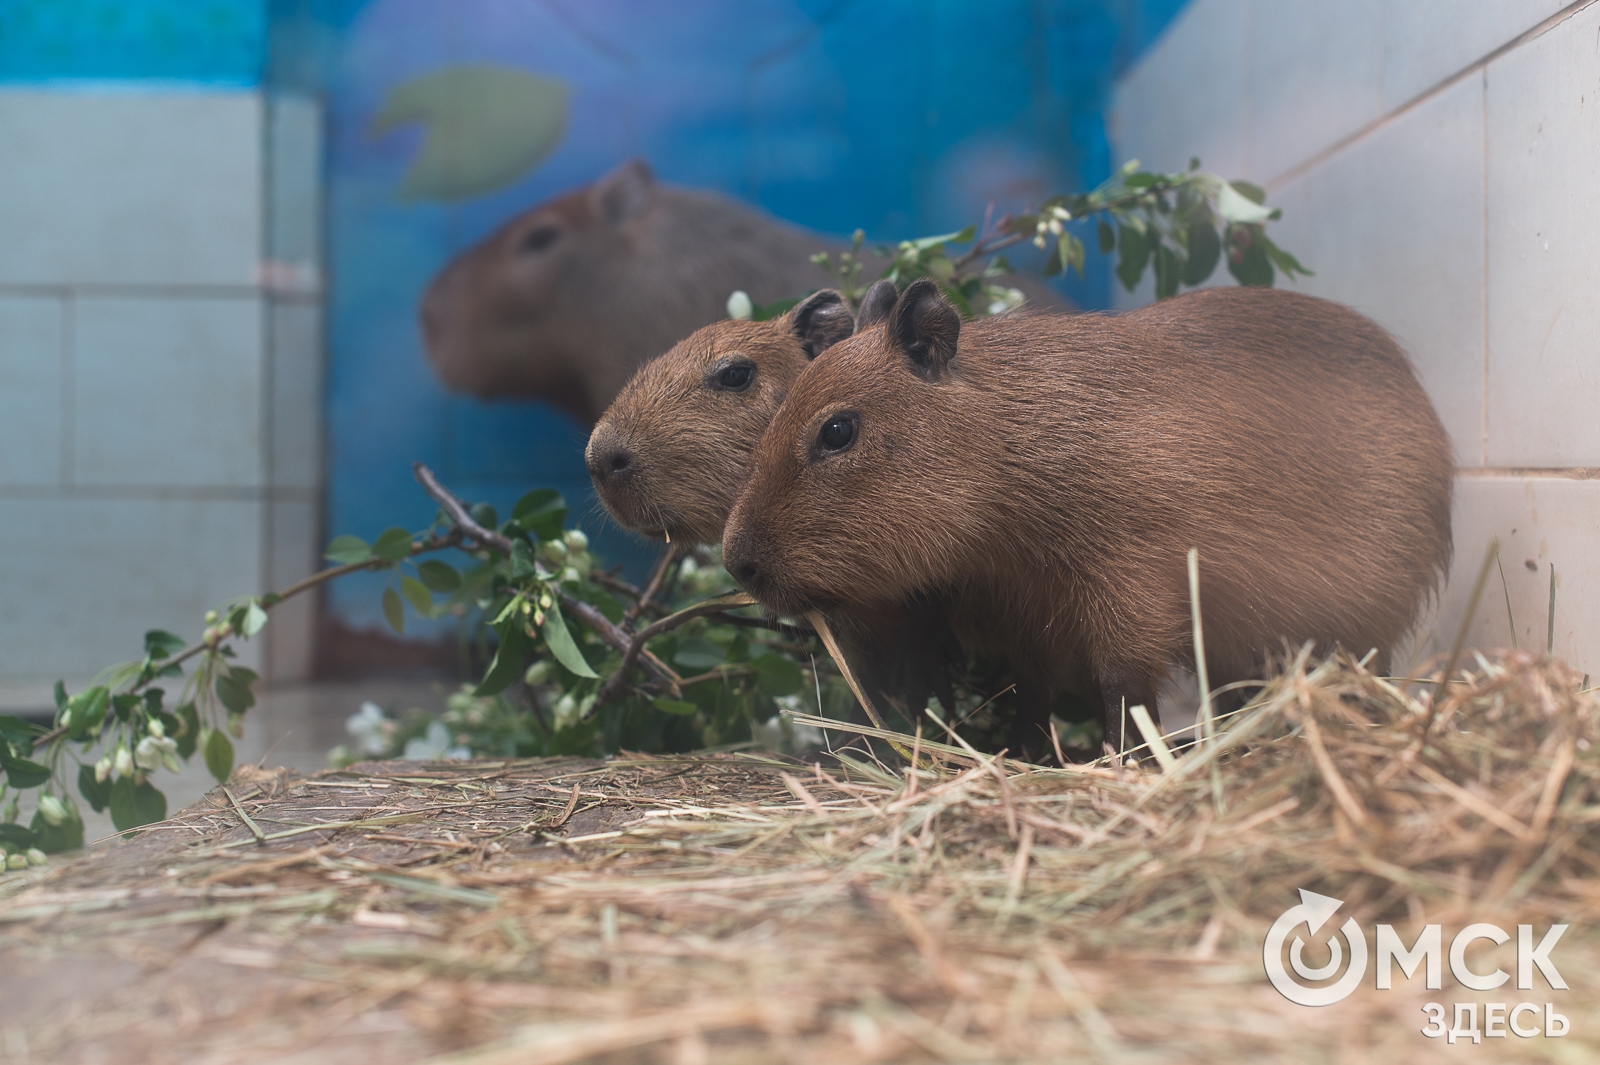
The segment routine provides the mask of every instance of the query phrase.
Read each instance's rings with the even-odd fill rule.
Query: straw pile
[[[1586,988],[1600,969],[1600,938],[1589,933],[1600,905],[1600,702],[1559,662],[1515,652],[1469,671],[1438,700],[1411,694],[1347,661],[1295,662],[1207,743],[1171,766],[1035,768],[908,736],[918,771],[847,752],[819,767],[753,754],[426,765],[380,762],[304,781],[282,773],[245,774],[162,826],[59,868],[0,879],[0,1061],[447,1061],[451,1063],[1081,1061],[1443,1061],[1465,1052],[1500,1060],[1595,1060],[1600,1014]],[[1566,1039],[1492,1039],[1468,1052],[1421,1036],[1423,1002],[1519,1001],[1517,991],[1422,990],[1420,978],[1318,1010],[1289,1004],[1265,983],[1261,950],[1266,927],[1296,901],[1301,887],[1346,900],[1337,919],[1394,922],[1408,944],[1426,921],[1454,930],[1474,920],[1573,926],[1552,956],[1574,989],[1519,995],[1555,1004],[1573,1023]],[[1514,972],[1514,937],[1482,958]]]

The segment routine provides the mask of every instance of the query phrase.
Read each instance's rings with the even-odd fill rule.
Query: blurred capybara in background
[[[486,398],[538,398],[554,404],[590,427],[637,368],[698,328],[726,317],[728,295],[743,289],[758,305],[798,297],[829,283],[829,275],[809,259],[817,251],[843,252],[847,245],[794,226],[717,194],[658,184],[645,162],[635,159],[594,182],[525,211],[449,262],[431,282],[420,304],[423,334],[434,369],[448,388]],[[1012,278],[1033,305],[1062,307],[1059,297],[1038,279]],[[869,279],[882,270],[883,261],[864,255]]]
[[[1045,749],[1051,698],[1072,689],[1099,697],[1109,742],[1119,743],[1125,706],[1155,706],[1157,682],[1171,662],[1192,662],[1186,552],[1198,547],[1206,652],[1215,685],[1255,677],[1286,642],[1377,652],[1380,669],[1443,575],[1451,553],[1452,456],[1446,435],[1403,353],[1380,327],[1344,306],[1284,291],[1226,287],[1189,294],[1122,316],[1024,316],[965,323],[930,283],[913,283],[881,328],[862,329],[801,372],[760,445],[724,532],[724,562],[741,584],[780,614],[846,607],[875,609],[932,594],[950,597],[956,632],[967,646],[1011,659],[1021,708],[1011,742],[1027,753]]]

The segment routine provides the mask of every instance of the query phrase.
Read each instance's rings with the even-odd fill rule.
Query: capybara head
[[[841,250],[837,243],[712,192],[659,184],[644,161],[634,160],[583,187],[527,210],[448,263],[429,286],[420,308],[428,355],[445,386],[485,398],[532,398],[554,403],[585,425],[592,426],[638,367],[701,327],[723,319],[729,293],[741,289],[761,305],[813,290],[828,276],[810,259],[819,250]]]
[[[963,521],[963,455],[948,453],[953,441],[986,450],[982,426],[961,426],[938,394],[949,381],[962,326],[960,315],[925,278],[913,283],[876,324],[865,315],[854,337],[832,349],[826,361],[800,374],[751,458],[752,472],[725,525],[724,564],[746,589],[782,613],[900,601],[939,583],[953,528]],[[840,602],[852,589],[862,591],[861,602]]]
[[[624,388],[592,432],[585,459],[600,499],[620,524],[651,537],[691,543],[719,541],[735,493],[745,477],[750,454],[801,369],[823,352],[850,335],[855,325],[848,307],[836,291],[820,290],[780,317],[768,321],[728,320],[702,328],[641,368]],[[868,309],[884,305],[883,292],[876,289]],[[893,301],[893,285],[879,282]]]
[[[649,214],[657,192],[649,167],[634,160],[592,184],[539,205],[505,223],[473,249],[452,261],[430,284],[421,302],[421,319],[427,350],[441,380],[451,389],[486,396],[542,396],[581,417],[594,403],[589,385],[573,367],[575,358],[607,359],[618,338],[607,335],[606,322],[631,325],[629,305],[637,302],[634,271],[643,219]]]

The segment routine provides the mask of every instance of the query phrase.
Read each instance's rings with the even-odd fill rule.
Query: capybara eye
[[[724,367],[713,376],[714,387],[722,391],[739,392],[748,388],[754,376],[755,368],[752,363],[742,362]]]
[[[543,251],[556,241],[559,235],[559,231],[557,227],[547,224],[542,224],[528,231],[522,238],[518,246],[520,252],[535,253]]]
[[[850,447],[855,440],[857,429],[854,417],[843,415],[830,418],[822,428],[818,436],[819,447],[826,452],[840,452]]]

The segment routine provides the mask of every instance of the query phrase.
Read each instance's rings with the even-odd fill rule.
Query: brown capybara
[[[815,252],[847,250],[840,242],[788,224],[717,194],[658,184],[645,162],[635,160],[580,188],[525,211],[446,264],[425,291],[420,310],[425,345],[437,375],[449,389],[488,398],[538,398],[558,406],[586,426],[592,426],[636,369],[697,329],[722,319],[730,293],[743,289],[758,305],[801,296],[828,283],[830,275],[809,260]],[[1055,292],[1037,279],[1011,278],[1035,307],[1063,306]],[[882,270],[883,260],[864,255],[868,278]]]
[[[851,335],[856,323],[838,292],[823,289],[782,316],[767,321],[727,320],[702,328],[638,370],[592,430],[585,460],[600,500],[619,524],[654,539],[680,543],[718,543],[736,492],[745,479],[749,457],[796,376],[822,352]],[[955,645],[934,606],[829,615],[861,678],[874,694],[919,710],[934,689],[951,702],[940,659]],[[898,293],[891,282],[879,281],[863,299],[860,320],[868,324],[882,320],[892,308]]]
[[[1295,293],[1248,288],[1206,289],[1122,316],[1024,317],[964,323],[933,285],[917,281],[902,295],[882,328],[862,329],[801,372],[759,446],[724,533],[724,563],[743,586],[779,613],[869,608],[932,595],[949,597],[956,632],[968,647],[1010,657],[1023,710],[1011,740],[1026,752],[1043,750],[1051,697],[1060,690],[1090,691],[1102,702],[1108,741],[1119,742],[1125,705],[1155,708],[1156,683],[1171,662],[1193,662],[1185,554],[1198,547],[1207,662],[1214,685],[1255,677],[1287,640],[1385,655],[1411,626],[1449,563],[1452,461],[1448,439],[1405,357],[1384,330],[1349,308]]]

